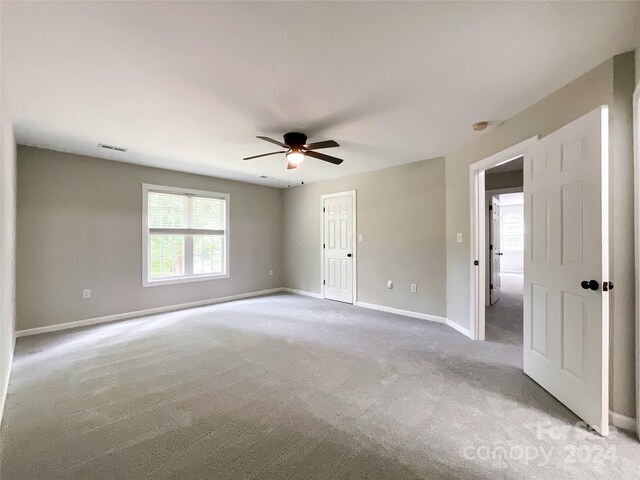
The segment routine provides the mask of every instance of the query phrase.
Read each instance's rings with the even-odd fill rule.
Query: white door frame
[[[635,229],[635,263],[636,299],[635,311],[636,323],[636,397],[636,405],[640,407],[640,236],[638,233],[640,226],[640,83],[637,83],[633,98],[634,162],[634,175],[635,203],[634,207]],[[636,415],[636,434],[640,440],[640,413]]]
[[[356,223],[357,215],[356,190],[321,195],[320,200],[320,216],[321,234],[319,247],[321,251],[321,275],[320,282],[322,298],[325,298],[325,287],[324,283],[325,275],[325,257],[324,259],[325,249],[323,248],[324,238],[324,214],[323,209],[325,199],[346,196],[351,196],[353,207],[352,230],[352,250],[353,254],[352,277],[352,299],[351,303],[355,305],[357,301],[357,253],[356,249],[357,241],[356,235],[357,231]]]
[[[483,341],[485,337],[485,310],[486,274],[485,256],[486,240],[485,204],[486,200],[485,187],[485,170],[507,162],[524,155],[525,150],[539,140],[539,136],[537,135],[473,164],[469,166],[470,178],[470,240],[471,244],[470,253],[470,317],[471,321],[470,328],[470,337],[475,340]],[[474,265],[477,260],[478,265]]]

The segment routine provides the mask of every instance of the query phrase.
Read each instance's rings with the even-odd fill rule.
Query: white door
[[[532,378],[602,435],[608,435],[608,284],[608,280],[608,155],[608,109],[601,107],[543,138],[526,152],[524,169],[525,237],[524,292],[524,372]]]
[[[354,221],[353,217],[354,209],[354,195],[350,192],[343,195],[323,198],[323,222],[324,237],[323,241],[324,289],[324,298],[349,303],[354,303],[353,291],[354,239]]]
[[[501,267],[501,243],[500,214],[500,205],[498,197],[492,195],[490,209],[490,264],[490,304],[492,305],[496,303],[500,297],[501,289],[500,275]]]

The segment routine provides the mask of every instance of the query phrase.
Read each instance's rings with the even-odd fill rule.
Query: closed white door
[[[532,378],[602,435],[608,435],[608,364],[609,360],[608,303],[608,190],[608,132],[607,107],[601,107],[538,141],[525,155],[524,188],[525,226],[524,301],[524,372]]]
[[[323,241],[324,289],[324,298],[349,303],[354,303],[353,289],[354,241],[353,227],[354,195],[350,193],[339,196],[333,196],[323,199],[323,217],[324,237]]]
[[[490,257],[491,261],[490,266],[490,304],[494,304],[499,300],[501,291],[500,270],[501,272],[501,241],[500,208],[499,200],[496,196],[492,196],[491,200],[490,217]]]

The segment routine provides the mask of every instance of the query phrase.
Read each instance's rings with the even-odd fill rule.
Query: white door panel
[[[350,303],[353,303],[353,252],[353,226],[354,198],[352,194],[346,194],[342,196],[337,196],[323,199],[323,220],[324,228],[323,251],[324,273],[324,298]]]
[[[608,252],[607,151],[608,139],[607,108],[601,107],[543,138],[526,153],[524,169],[525,236],[524,289],[524,372],[532,378],[603,435],[608,435],[608,292],[603,291],[603,283],[608,281]],[[582,281],[598,281],[598,288],[592,289]]]

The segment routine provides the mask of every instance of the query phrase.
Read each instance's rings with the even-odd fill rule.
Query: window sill
[[[151,281],[143,278],[143,287],[150,287],[188,283],[208,281],[231,278],[229,274],[217,274],[215,275],[204,275],[185,277],[176,277],[164,279],[154,280]]]

